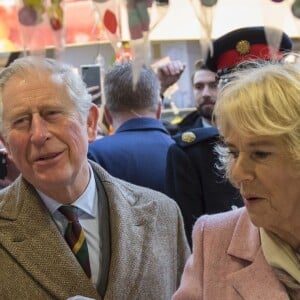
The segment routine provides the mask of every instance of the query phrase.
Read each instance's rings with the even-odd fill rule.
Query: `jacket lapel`
[[[143,276],[147,269],[153,267],[149,265],[149,260],[154,254],[150,250],[153,239],[154,223],[157,213],[157,207],[155,201],[145,204],[143,201],[143,194],[138,192],[138,188],[128,184],[123,190],[122,186],[126,183],[115,178],[114,179],[97,167],[94,167],[100,174],[105,191],[110,200],[109,205],[111,240],[111,262],[107,290],[105,296],[108,299],[135,299],[139,285],[144,280]],[[130,270],[127,269],[130,264]],[[113,183],[118,181],[118,184]]]
[[[288,300],[289,298],[284,287],[273,274],[272,269],[265,260],[260,243],[259,230],[251,222],[247,214],[246,213],[242,213],[238,221],[230,244],[227,253],[232,256],[245,261],[244,263],[246,266],[238,271],[230,274],[227,278],[237,292],[241,295],[243,299],[267,299]]]
[[[35,191],[29,184],[20,179],[14,184],[13,191],[13,195],[10,194],[9,199],[5,199],[2,203],[7,209],[2,208],[0,218],[0,243],[25,271],[29,274],[46,290],[53,296],[59,298],[66,298],[72,295],[82,295],[99,298],[89,279],[86,276],[69,248],[63,238],[50,215]],[[10,210],[10,205],[5,201],[10,201],[15,203],[14,210]]]

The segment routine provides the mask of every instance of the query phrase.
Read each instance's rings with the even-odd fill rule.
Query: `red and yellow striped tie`
[[[84,232],[79,222],[77,214],[78,208],[74,206],[68,205],[64,205],[59,208],[59,211],[68,219],[68,224],[64,236],[69,246],[88,277],[91,278],[91,274],[89,258],[87,243],[85,237]]]

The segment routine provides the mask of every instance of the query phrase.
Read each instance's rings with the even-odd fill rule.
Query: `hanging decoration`
[[[49,37],[51,38],[51,44],[55,45],[56,49],[63,50],[64,44],[64,37],[62,33],[63,27],[63,9],[61,5],[62,0],[51,0],[48,5],[44,0],[22,0],[18,13],[18,18],[20,25],[20,29],[21,37],[23,44],[24,50],[30,51],[34,51],[43,52],[47,44]],[[49,36],[41,34],[45,26],[50,26],[52,30]]]
[[[284,23],[286,20],[285,16],[283,13],[286,8],[285,4],[281,1],[276,1],[277,3],[273,5],[266,5],[269,3],[265,1],[261,2],[264,19],[264,23],[266,39],[268,43],[269,46],[270,44],[271,54],[273,52],[275,56],[280,46],[281,41],[282,37],[282,31],[280,30],[274,30],[274,28],[276,28],[280,29],[284,27]],[[269,17],[270,13],[271,13],[273,17],[271,18]]]
[[[153,0],[127,0],[126,4],[128,21],[128,27],[130,35],[131,40],[130,42],[131,52],[133,59],[133,86],[134,89],[139,77],[140,71],[143,65],[150,65],[150,44],[149,40],[150,20],[150,14],[149,12],[152,7]]]
[[[102,23],[105,30],[106,35],[113,47],[115,52],[116,52],[118,47],[117,48],[118,43],[122,40],[120,32],[120,19],[118,11],[119,7],[119,2],[115,0],[96,0],[98,9],[98,12],[100,16],[99,21],[99,23]]]
[[[51,4],[47,11],[51,27],[52,27],[52,29],[56,31],[62,29],[63,25],[63,10],[61,5],[61,1],[63,0],[51,0]]]
[[[201,4],[206,7],[211,7],[217,4],[217,0],[201,0]]]
[[[200,23],[203,30],[203,37],[201,37],[199,41],[201,50],[201,55],[204,60],[206,60],[209,52],[212,56],[213,54],[212,39],[212,31],[215,9],[217,4],[217,0],[190,0],[192,5],[194,8],[195,13]]]
[[[295,0],[294,3],[293,3],[291,8],[293,16],[297,18],[300,18],[300,0]]]
[[[5,4],[0,1],[0,51],[31,50],[52,46],[63,48],[65,44],[78,44],[105,40],[111,42],[115,50],[119,50],[116,45],[122,40],[121,31],[121,23],[119,11],[121,1],[125,4],[130,36],[129,40],[132,54],[137,52],[139,57],[146,60],[150,53],[138,53],[142,48],[148,51],[149,33],[162,20],[161,16],[153,21],[152,14],[157,3],[164,3],[168,9],[173,1],[149,0],[26,0],[16,0]],[[200,22],[203,35],[201,39],[202,56],[206,55],[211,46],[212,29],[214,18],[214,12],[220,1],[214,0],[190,0],[193,6],[195,14]],[[272,3],[271,11],[275,11],[275,17],[269,18],[270,10],[266,11],[264,20],[267,27],[284,28],[283,22],[289,10],[295,18],[300,19],[300,0],[261,0],[262,5],[266,2]],[[270,32],[265,31],[271,44],[278,45],[279,37]],[[159,13],[168,11],[160,8]],[[288,10],[283,11],[283,6]]]
[[[138,39],[143,38],[143,34],[149,30],[150,20],[148,9],[152,6],[153,0],[127,0],[127,8],[128,22],[130,34],[131,39],[134,40]]]

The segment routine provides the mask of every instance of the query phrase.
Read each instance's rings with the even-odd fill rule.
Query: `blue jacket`
[[[110,136],[106,136],[94,142],[89,145],[88,157],[92,160],[98,163],[112,175],[132,183],[150,188],[159,191],[164,192],[165,180],[166,158],[169,147],[174,143],[168,132],[158,119],[144,117],[131,119],[122,124],[114,134]]]

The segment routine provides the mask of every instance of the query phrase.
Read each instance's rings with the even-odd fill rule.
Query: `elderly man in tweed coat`
[[[28,57],[17,60],[0,74],[0,114],[2,118],[1,128],[6,149],[21,174],[14,183],[0,192],[0,299],[66,299],[76,296],[98,299],[170,299],[178,285],[185,261],[190,252],[184,232],[182,217],[175,202],[161,193],[125,182],[111,176],[98,165],[87,160],[88,143],[95,139],[97,130],[98,108],[91,103],[91,98],[81,80],[70,67],[53,60]],[[90,274],[84,270],[77,254],[82,245],[87,245]],[[78,211],[78,220],[70,220],[60,212],[63,205]],[[64,238],[69,232],[68,227],[78,239],[75,246],[71,249]],[[79,225],[81,231],[78,237],[75,227]]]

